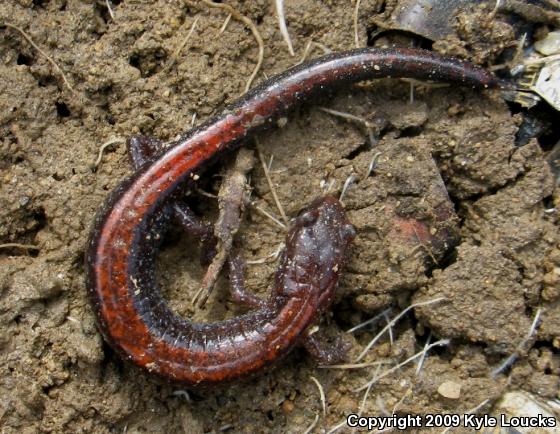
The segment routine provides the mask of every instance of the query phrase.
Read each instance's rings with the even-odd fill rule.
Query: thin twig
[[[341,428],[347,426],[347,418],[344,418],[340,423],[330,428],[326,433],[327,434],[333,434]]]
[[[490,16],[492,18],[496,15],[500,8],[502,1],[503,0],[497,0],[496,3],[495,8],[491,11]]]
[[[317,414],[312,424],[307,428],[303,434],[310,434],[313,430],[317,424],[320,416]]]
[[[191,37],[195,29],[200,17],[196,16],[193,22],[187,35],[171,55],[169,60],[165,66],[164,66],[160,72],[163,72],[169,69],[174,65],[177,60],[180,53],[187,43]]]
[[[343,186],[341,193],[339,197],[339,202],[343,203],[344,196],[345,196],[349,188],[358,178],[354,175],[349,175],[351,176],[348,176]]]
[[[439,302],[446,299],[445,297],[441,297],[435,299],[417,303],[411,305],[406,308],[394,318],[370,341],[366,347],[360,354],[356,360],[357,363],[364,357],[371,348],[383,335],[389,328],[393,326],[396,322],[413,308],[427,305]]]
[[[528,332],[524,339],[518,344],[513,353],[502,362],[497,368],[492,371],[491,376],[493,378],[510,366],[513,365],[523,350],[527,342],[531,339],[537,328],[538,322],[540,318],[541,312],[541,308],[539,308],[536,313],[534,319]]]
[[[360,406],[358,410],[358,416],[361,416],[363,413],[367,399],[373,385],[371,385],[367,387],[367,388],[362,399]],[[381,367],[381,364],[379,364],[376,369],[373,376],[376,377],[378,374]]]
[[[560,60],[560,54],[554,54],[556,55],[551,55],[546,57],[530,59],[524,60],[523,64],[528,65],[532,65],[544,63],[551,63],[555,61]]]
[[[485,406],[490,402],[490,399],[486,399],[473,408],[469,410],[468,409],[462,417],[463,421],[465,417],[467,415],[469,415],[475,413],[480,409]],[[453,428],[449,427],[440,433],[442,434],[446,434]]]
[[[172,395],[179,397],[183,397],[187,402],[191,402],[191,398],[187,390],[180,389],[182,390],[177,390],[173,391]]]
[[[394,345],[393,331],[392,328],[390,320],[387,313],[383,313],[383,316],[386,322],[387,322],[387,326],[389,327],[389,334],[390,344],[391,346]]]
[[[352,113],[343,112],[327,108],[328,107],[319,107],[319,110],[325,112],[334,116],[338,117],[357,123],[366,127],[367,128],[372,128],[375,126],[364,118],[351,114]]]
[[[314,376],[310,376],[310,379],[316,384],[319,391],[320,398],[322,406],[323,411],[323,415],[327,416],[326,415],[326,403],[325,394],[323,388],[321,384]]]
[[[68,88],[76,97],[80,98],[80,95],[73,89],[61,68],[58,65],[50,56],[37,45],[26,32],[16,25],[4,22],[5,23],[0,23],[0,27],[5,26],[13,29],[19,32],[39,53],[44,56],[47,60],[58,72],[61,76],[64,82]]]
[[[226,18],[224,21],[224,22],[218,33],[218,35],[221,35],[226,29],[231,19],[232,15],[230,12]]]
[[[374,154],[370,163],[368,166],[367,175],[366,173],[366,178],[370,176],[377,166],[377,161],[378,163],[379,158],[382,154],[379,152],[378,152]]]
[[[403,362],[395,366],[379,375],[374,377],[367,383],[354,390],[355,392],[359,392],[365,389],[371,385],[376,383],[381,379],[391,374],[402,367],[414,360],[422,356],[422,354],[434,347],[439,346],[448,345],[450,341],[449,339],[443,339],[437,341],[430,345],[426,347],[421,351],[410,357]]]
[[[5,244],[0,244],[0,249],[7,248],[17,248],[31,250],[40,250],[40,247],[35,245],[28,244],[14,243],[3,243]]]
[[[251,31],[258,44],[258,57],[256,65],[246,84],[245,91],[246,93],[250,88],[252,83],[261,67],[264,57],[264,42],[254,23],[247,17],[238,12],[236,9],[227,4],[221,3],[215,3],[209,0],[200,0],[205,4],[210,7],[224,10],[233,16],[233,18],[244,23]]]
[[[286,226],[288,223],[288,219],[285,213],[277,195],[276,191],[269,173],[268,168],[261,151],[258,143],[256,143],[256,147],[258,156],[264,171],[264,173],[268,183],[276,205]]]
[[[412,391],[412,386],[410,386],[400,399],[394,406],[391,412],[391,416],[394,416],[398,408],[406,398]]]
[[[374,322],[386,314],[388,314],[391,310],[391,308],[388,308],[383,311],[377,315],[357,325],[346,331],[346,333],[352,333]]]
[[[345,364],[322,365],[318,365],[318,368],[325,369],[341,369],[345,370],[352,369],[360,369],[375,366],[391,363],[387,360],[380,360],[382,361],[368,362],[363,363]]]
[[[358,32],[358,28],[359,10],[361,0],[356,0],[356,4],[354,9],[353,20],[354,32],[355,46],[356,48],[360,48]]]
[[[110,16],[113,21],[115,21],[115,16],[111,6],[110,0],[106,0],[106,6],[108,10]]]
[[[306,60],[308,56],[312,46],[315,46],[321,49],[324,53],[324,54],[328,54],[332,52],[332,50],[331,50],[323,44],[314,41],[310,39],[306,45],[304,52],[300,61],[295,64],[298,65],[302,63]]]
[[[284,243],[280,243],[278,247],[275,251],[268,255],[263,258],[255,260],[247,260],[244,262],[248,265],[256,265],[261,264],[272,261],[277,259],[285,245]]]
[[[304,62],[306,59],[310,51],[313,41],[311,40],[309,40],[305,47],[304,51],[300,60],[296,65],[298,65]]]
[[[417,366],[415,374],[417,377],[423,366],[423,365],[425,358],[426,353],[425,351],[423,355],[420,359],[417,365]],[[429,346],[431,339],[431,332],[430,332],[426,341],[424,348],[425,349]]]
[[[279,23],[280,32],[288,47],[289,52],[291,56],[295,55],[292,44],[290,36],[286,25],[285,18],[283,0],[275,0],[275,5]]]
[[[376,127],[373,123],[370,122],[366,119],[352,114],[331,109],[324,107],[319,107],[319,111],[320,110],[334,116],[339,117],[353,123],[357,124],[365,129],[368,135],[368,138],[372,147],[378,142],[374,134]]]
[[[268,218],[277,225],[283,230],[286,231],[288,226],[283,223],[276,217],[267,211],[265,210],[254,202],[252,202],[251,205],[252,207],[263,215]]]
[[[110,146],[111,145],[119,143],[125,143],[125,140],[121,138],[113,138],[106,142],[101,145],[100,145],[97,159],[95,161],[92,165],[91,167],[93,171],[97,170],[102,160],[103,154],[106,148]]]

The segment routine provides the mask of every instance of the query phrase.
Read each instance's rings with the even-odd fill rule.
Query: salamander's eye
[[[345,224],[342,229],[341,231],[342,235],[345,240],[351,240],[355,238],[356,236],[356,231],[353,225],[349,224]]]
[[[316,222],[317,219],[319,214],[318,211],[314,210],[312,211],[305,211],[298,216],[298,223],[304,226],[309,226]]]

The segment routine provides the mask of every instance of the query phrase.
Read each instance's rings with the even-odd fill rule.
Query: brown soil
[[[320,415],[315,433],[333,426],[359,408],[363,394],[352,392],[373,376],[376,366],[357,370],[321,369],[299,348],[272,370],[252,380],[208,392],[185,392],[146,376],[116,357],[99,335],[86,294],[83,269],[84,246],[93,217],[110,190],[131,172],[123,143],[109,146],[97,171],[91,169],[101,143],[143,132],[167,140],[189,128],[194,114],[199,124],[241,94],[255,63],[257,47],[248,29],[233,19],[221,35],[225,12],[181,1],[113,1],[115,20],[111,19],[104,1],[52,0],[6,0],[0,9],[0,21],[21,27],[62,69],[76,92],[72,94],[55,68],[13,28],[0,28],[0,243],[34,244],[40,250],[0,249],[0,425],[3,433],[124,432],[303,432]],[[322,327],[333,336],[391,307],[390,318],[410,304],[445,297],[443,301],[412,310],[392,330],[393,344],[386,335],[367,354],[365,361],[386,361],[379,373],[421,351],[430,332],[432,341],[449,337],[450,345],[430,350],[418,375],[415,362],[383,378],[372,388],[362,414],[407,413],[464,412],[489,399],[480,412],[487,413],[506,388],[527,390],[543,398],[560,398],[560,243],[558,214],[544,210],[560,206],[560,191],[555,185],[537,140],[517,148],[514,142],[521,115],[513,115],[497,92],[477,92],[457,88],[416,85],[411,103],[409,82],[385,80],[342,90],[331,98],[311,102],[290,115],[286,125],[258,137],[265,156],[274,155],[272,174],[281,203],[291,217],[332,181],[337,191],[351,173],[359,177],[344,199],[358,234],[334,307]],[[291,58],[279,33],[272,1],[227,2],[256,22],[265,42],[264,64],[257,81],[296,64],[310,38],[336,51],[354,47],[350,1],[287,1],[286,13],[297,56]],[[241,310],[230,301],[224,278],[206,310],[195,312],[189,302],[204,272],[185,237],[166,243],[159,266],[166,297],[177,313],[205,322],[239,314]],[[506,47],[516,44],[506,16],[489,17],[489,7],[475,8],[457,20],[456,33],[434,48],[491,66]],[[260,259],[275,251],[285,234],[251,208],[238,238],[248,259]],[[387,21],[396,2],[361,1],[359,37],[365,42],[369,17]],[[371,149],[363,129],[319,110],[320,105],[366,118],[378,127],[380,142]],[[264,297],[277,265],[272,261],[248,267],[247,286]],[[516,365],[493,378],[490,373],[523,341],[539,307],[542,312],[539,330],[520,351]],[[252,172],[253,199],[264,208],[275,210],[272,197],[260,166]],[[386,323],[382,320],[350,337],[354,359]],[[196,30],[172,67],[163,68],[197,17]],[[194,194],[196,210],[214,219],[217,205],[207,198]],[[450,400],[437,392],[444,380],[461,384],[460,398]],[[200,187],[217,193],[219,177],[206,176]],[[323,414],[313,375],[325,390],[327,411]],[[378,152],[375,170],[366,178],[368,166]],[[444,256],[445,245],[459,245]],[[322,54],[316,46],[310,55]]]

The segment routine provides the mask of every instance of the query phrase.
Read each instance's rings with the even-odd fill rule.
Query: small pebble
[[[446,398],[453,399],[458,399],[460,396],[461,388],[461,384],[453,381],[446,381],[439,385],[437,392],[441,395]]]
[[[294,409],[294,404],[289,400],[284,400],[281,407],[282,407],[282,411],[286,414],[291,413]]]

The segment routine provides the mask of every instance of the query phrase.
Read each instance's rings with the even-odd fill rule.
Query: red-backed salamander
[[[212,161],[238,146],[250,134],[275,122],[291,108],[313,96],[345,84],[382,77],[406,77],[424,80],[444,81],[477,88],[497,87],[499,83],[493,75],[469,63],[442,57],[427,51],[410,49],[379,50],[367,48],[332,54],[292,68],[265,81],[228,107],[219,115],[187,133],[125,180],[112,192],[95,221],[86,256],[87,285],[100,330],[108,342],[122,357],[163,378],[189,386],[215,384],[252,374],[285,354],[305,337],[307,328],[330,303],[353,232],[341,205],[331,197],[316,200],[296,220],[289,234],[270,298],[257,309],[234,319],[208,324],[196,324],[181,318],[170,310],[161,295],[154,278],[156,252],[162,224],[161,211],[176,198],[174,194],[191,179],[195,179]]]

